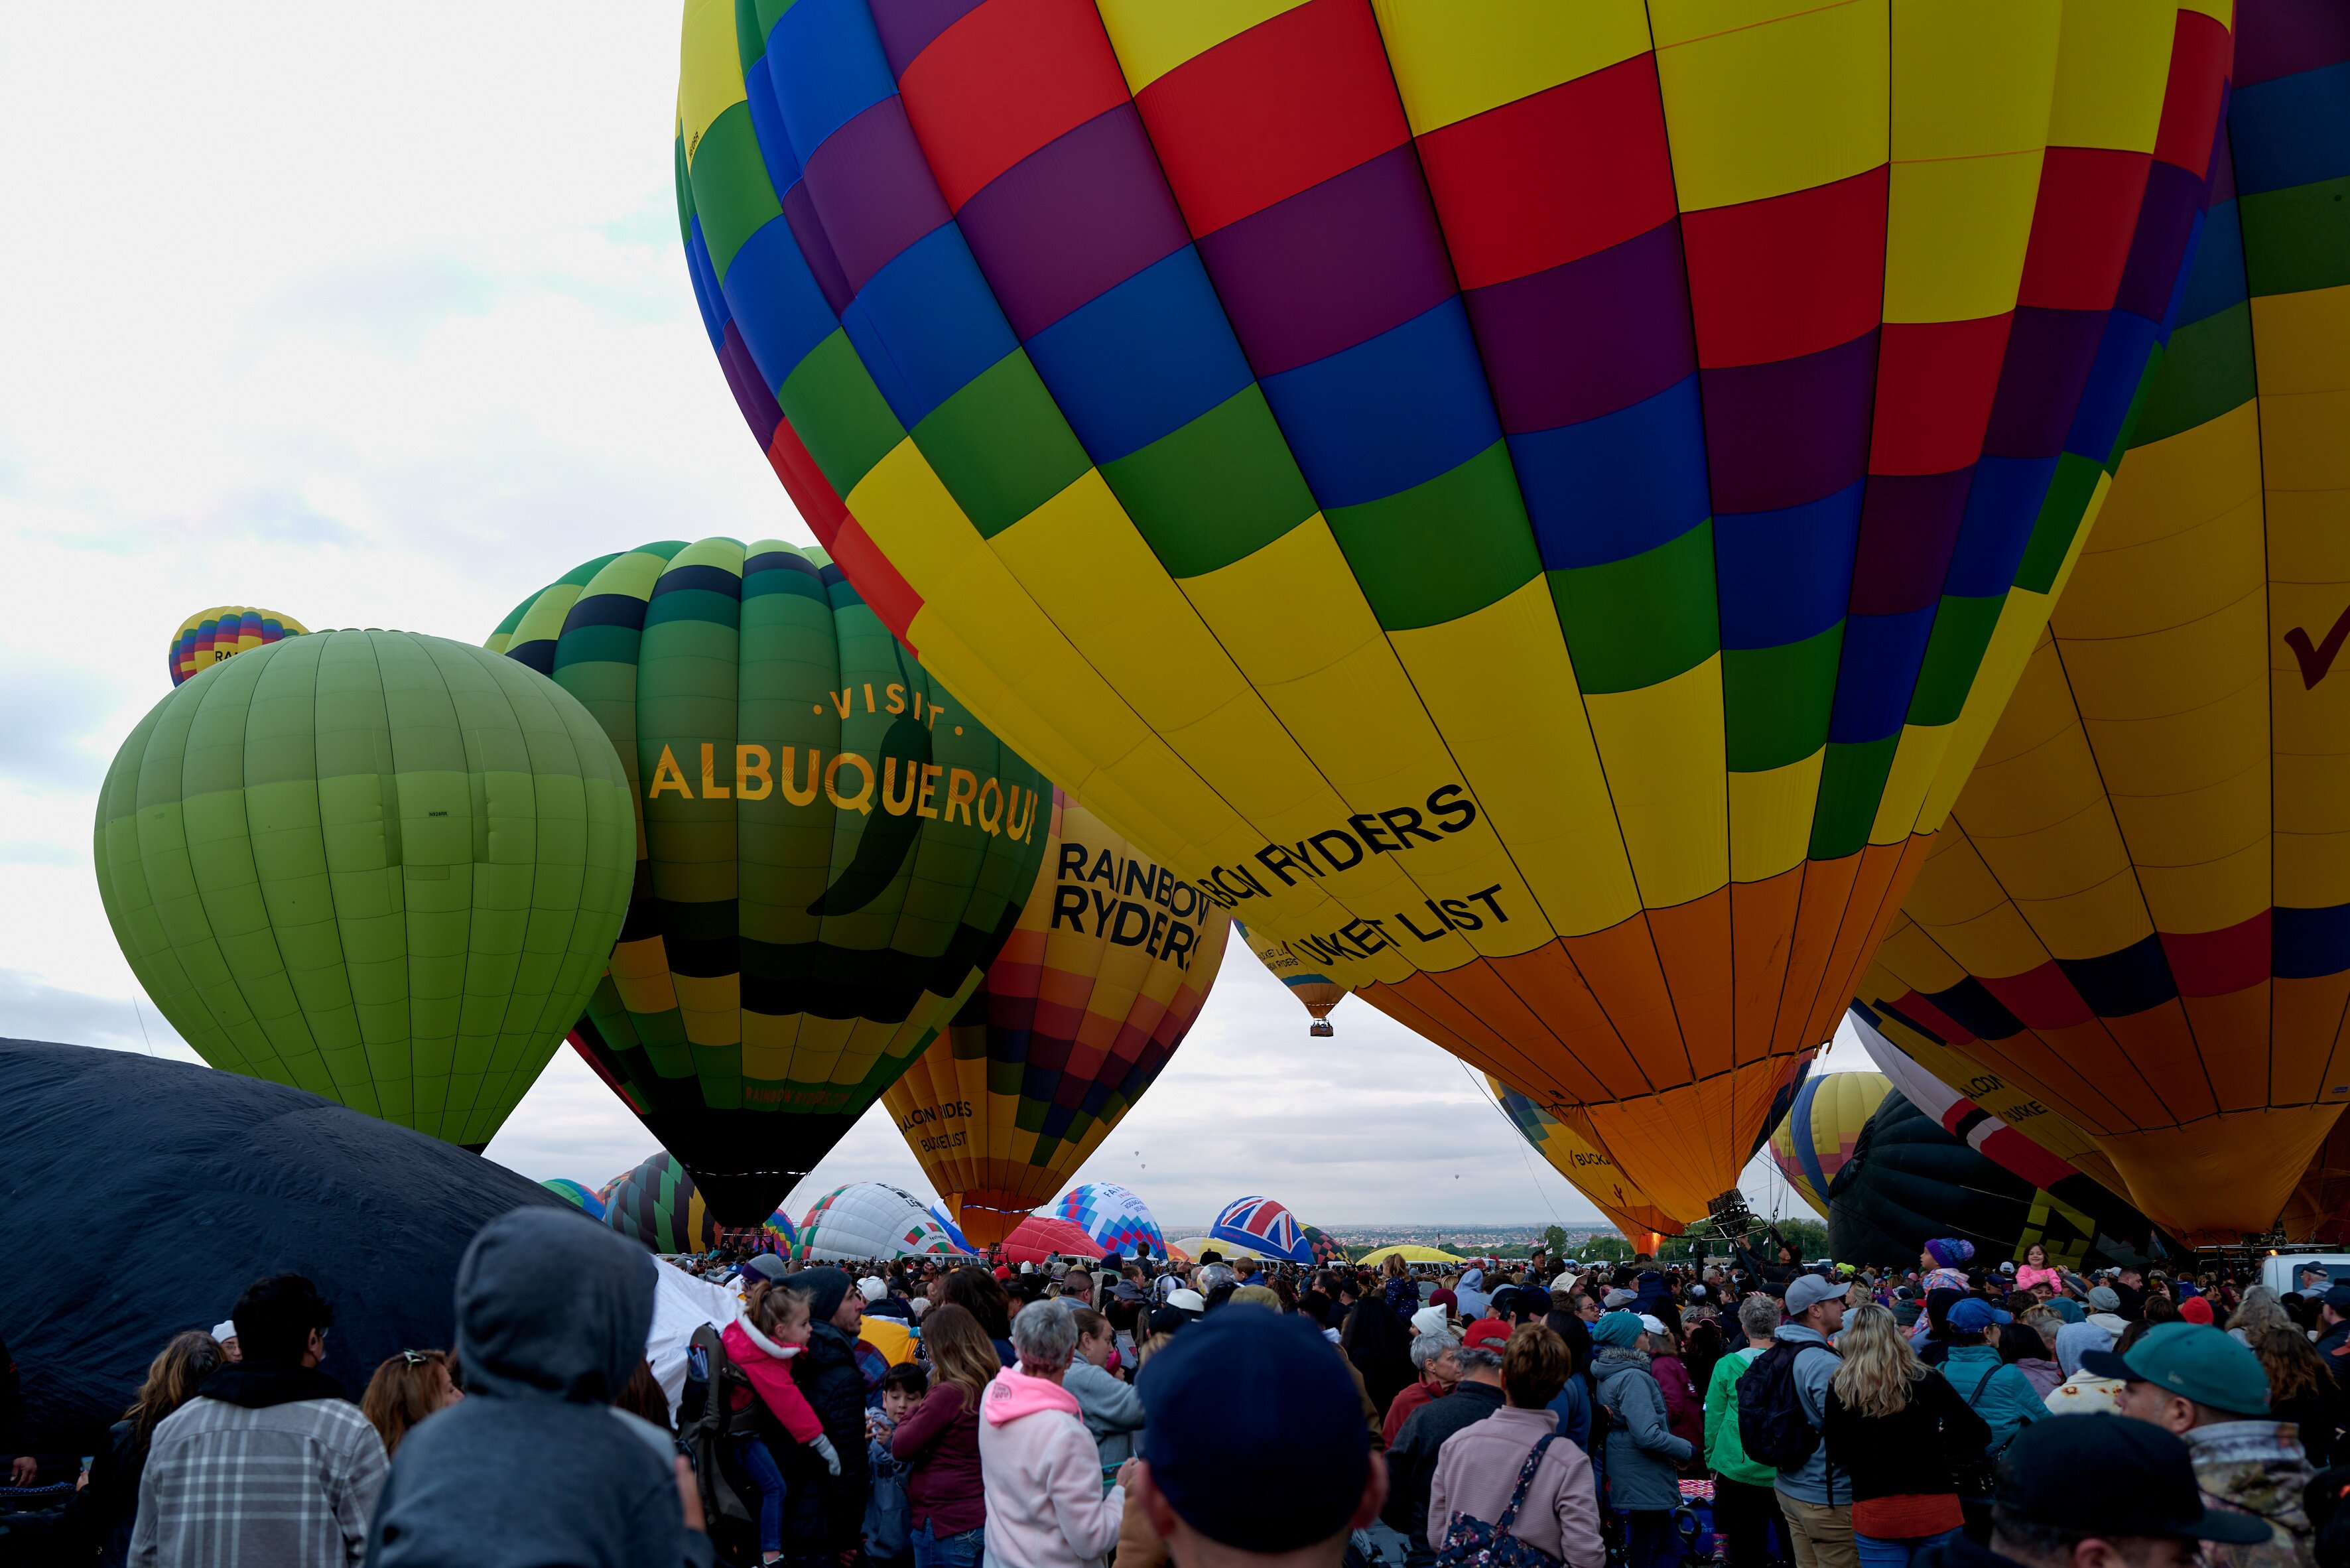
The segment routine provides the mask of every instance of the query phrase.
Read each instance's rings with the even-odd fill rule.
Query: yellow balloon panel
[[[2324,49],[2262,3],[2243,7],[2238,68],[2202,239],[2131,445],[2068,587],[1860,993],[1953,1084],[1998,1083],[2043,1113],[2016,1125],[2102,1180],[2116,1179],[2142,1211],[2189,1241],[2221,1241],[2271,1231],[2306,1171],[2331,1169],[2320,1148],[2350,1097],[2343,1018],[2350,995],[2350,687],[2335,666],[2350,608],[2350,248],[2342,244],[2338,202],[2350,173],[2350,83]],[[2290,1227],[2315,1225],[2304,1190]]]
[[[685,8],[677,155],[683,235],[712,345],[767,457],[859,590],[978,714],[1122,835],[1304,962],[1551,1107],[1587,1106],[1659,1205],[1687,1220],[1735,1182],[1784,1064],[1826,1039],[2024,661],[2085,536],[2192,223],[2230,47],[2225,20],[2159,0],[1936,7],[1663,0],[1435,7],[1398,0],[1250,4],[986,0],[939,30],[856,4],[758,10],[693,0]]]

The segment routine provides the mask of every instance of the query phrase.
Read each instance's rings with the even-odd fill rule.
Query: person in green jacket
[[[1787,1539],[1777,1504],[1775,1469],[1747,1458],[1741,1440],[1736,1385],[1753,1362],[1770,1347],[1783,1316],[1780,1300],[1758,1292],[1740,1303],[1736,1319],[1747,1340],[1746,1347],[1722,1355],[1713,1369],[1704,1398],[1704,1455],[1715,1476],[1714,1521],[1716,1533],[1725,1542],[1728,1568],[1762,1568],[1770,1556],[1768,1532],[1777,1523],[1782,1542]]]

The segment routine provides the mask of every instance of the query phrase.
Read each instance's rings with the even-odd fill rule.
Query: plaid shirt
[[[380,1438],[356,1407],[342,1399],[311,1399],[255,1409],[199,1396],[156,1427],[142,1479],[129,1561],[137,1568],[341,1568],[363,1561],[369,1520],[390,1469]]]

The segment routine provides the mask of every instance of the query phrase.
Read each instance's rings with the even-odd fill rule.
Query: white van
[[[2350,1253],[2314,1252],[2275,1254],[2263,1259],[2260,1282],[2282,1295],[2297,1292],[2306,1296],[2314,1293],[2308,1277],[2313,1270],[2323,1270],[2329,1277],[2325,1283],[2350,1283]],[[2317,1286],[2321,1292],[2326,1284]]]

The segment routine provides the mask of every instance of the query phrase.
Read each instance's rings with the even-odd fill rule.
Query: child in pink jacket
[[[809,1341],[812,1326],[808,1297],[775,1283],[761,1283],[752,1288],[742,1314],[723,1330],[721,1339],[727,1356],[748,1382],[748,1386],[730,1383],[728,1389],[729,1433],[734,1438],[737,1460],[760,1493],[759,1531],[762,1563],[775,1563],[782,1556],[782,1530],[786,1492],[780,1467],[762,1433],[758,1409],[762,1404],[792,1438],[816,1450],[835,1477],[840,1473],[840,1460],[814,1410],[793,1379],[790,1362]]]

